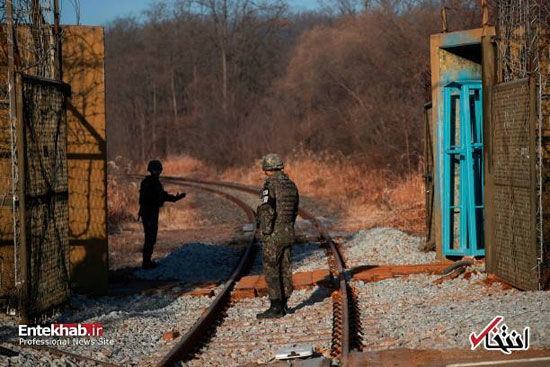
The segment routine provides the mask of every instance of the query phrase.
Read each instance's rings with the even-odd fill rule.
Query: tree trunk
[[[221,55],[222,77],[222,106],[225,118],[226,116],[227,118],[227,91],[228,87],[227,78],[227,57],[226,53],[225,44],[222,43],[221,48]]]
[[[172,136],[177,137],[179,137],[178,120],[178,113],[177,100],[175,84],[175,74],[174,69],[172,66],[171,73],[171,89],[172,97],[173,119],[173,125],[172,127],[174,131],[173,132]]]
[[[156,156],[157,152],[157,147],[156,149],[157,143],[156,131],[157,117],[157,100],[156,83],[153,82],[153,112],[151,122],[151,150],[152,156]]]
[[[227,105],[228,83],[227,63],[228,29],[228,15],[227,0],[223,0],[222,29],[221,46],[222,80],[222,106],[225,118],[227,119]]]
[[[145,140],[145,120],[144,115],[143,113],[139,114],[140,118],[138,120],[138,116],[137,105],[135,101],[134,102],[134,117],[139,121],[140,133],[140,159],[142,162],[145,161],[145,145],[146,147]]]

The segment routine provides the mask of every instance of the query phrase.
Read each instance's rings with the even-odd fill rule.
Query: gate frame
[[[467,98],[467,91],[478,89],[483,99],[483,87],[480,79],[474,80],[459,80],[451,82],[444,86],[443,96],[444,100],[443,137],[443,148],[440,153],[443,161],[442,216],[442,251],[445,256],[485,256],[484,237],[481,243],[481,248],[478,247],[480,242],[477,236],[480,231],[471,227],[477,225],[478,221],[472,222],[472,218],[477,219],[477,209],[484,209],[484,168],[480,167],[482,191],[482,208],[477,208],[474,201],[474,207],[469,206],[470,198],[473,194],[471,190],[475,185],[471,176],[466,173],[469,166],[473,166],[472,157],[474,151],[469,151],[466,147],[459,149],[463,152],[447,152],[450,148],[450,92],[451,88],[457,89],[460,96],[460,104],[461,128],[469,125],[470,109]],[[451,226],[450,203],[450,183],[451,169],[450,154],[458,154],[466,156],[460,168],[460,248],[456,249],[451,248],[450,230]],[[460,145],[467,144],[463,141],[471,139],[471,133],[463,135],[461,129],[460,138]],[[481,142],[471,143],[470,146],[477,145],[483,151],[484,138],[482,133]],[[464,240],[465,235],[468,239],[471,232],[475,233],[475,241]],[[462,177],[465,173],[468,177],[465,188],[463,184]],[[478,127],[483,132],[483,119]],[[484,118],[478,115],[483,112],[477,111],[476,118]],[[463,220],[463,212],[468,220]],[[484,227],[481,232],[483,238]],[[482,99],[479,104],[482,108]],[[484,213],[480,214],[484,217]]]

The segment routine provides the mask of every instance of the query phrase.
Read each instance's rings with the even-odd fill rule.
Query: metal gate
[[[484,222],[483,211],[484,207],[483,188],[483,150],[481,84],[478,80],[468,82],[454,82],[444,87],[444,96],[443,169],[442,212],[443,252],[445,256],[480,256],[485,254],[484,241]]]
[[[22,76],[22,118],[24,133],[25,175],[25,207],[26,259],[21,259],[27,263],[21,265],[21,272],[26,271],[27,286],[26,293],[22,297],[27,316],[32,317],[40,314],[66,301],[69,295],[69,255],[68,232],[68,187],[66,150],[67,142],[66,97],[69,92],[69,86],[61,82],[29,76]]]
[[[534,94],[535,92],[534,83],[530,84],[528,79],[521,79],[516,81],[499,84],[492,88],[492,116],[490,164],[490,185],[486,190],[492,192],[493,202],[487,216],[491,221],[487,229],[492,248],[488,258],[489,270],[516,287],[528,290],[538,290],[540,285],[539,258],[536,234],[536,218],[535,143],[536,139],[535,130]]]
[[[19,92],[18,104],[22,115],[24,166],[24,185],[20,186],[24,191],[24,199],[21,208],[24,213],[24,241],[21,245],[17,272],[24,283],[20,294],[21,308],[27,318],[32,320],[49,310],[65,302],[70,295],[69,286],[68,202],[66,97],[69,92],[69,86],[60,82],[36,77],[22,75],[18,84]]]

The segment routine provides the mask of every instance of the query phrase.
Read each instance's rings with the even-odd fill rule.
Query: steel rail
[[[229,300],[229,295],[232,288],[240,276],[243,270],[251,258],[253,246],[255,242],[255,237],[253,235],[233,272],[230,278],[225,282],[222,290],[211,304],[209,308],[205,310],[193,326],[190,331],[185,334],[180,341],[163,359],[157,366],[172,366],[177,362],[184,359],[191,354],[204,335],[210,330],[221,310],[225,307]],[[107,362],[46,346],[38,346],[20,345],[16,341],[6,341],[6,343],[15,345],[21,348],[28,349],[41,350],[61,357],[64,356],[85,362],[90,362],[107,367],[117,367],[121,365],[115,363]],[[176,185],[196,188],[205,191],[210,192],[223,197],[231,201],[241,208],[245,213],[248,220],[255,221],[255,214],[252,208],[238,198],[225,192],[189,183],[184,183],[180,182]],[[133,176],[130,178],[137,178]]]
[[[230,294],[237,281],[242,275],[243,271],[252,259],[253,247],[255,242],[255,234],[250,240],[239,262],[233,271],[229,279],[225,282],[221,291],[210,305],[195,322],[192,327],[172,349],[162,359],[156,366],[173,366],[178,362],[187,358],[192,354],[203,339],[212,329],[218,319],[230,301]],[[244,210],[249,220],[255,220],[255,214],[252,208],[241,200],[225,192],[188,183],[180,183],[176,183],[176,185],[196,188],[200,190],[207,191],[222,196],[236,204]]]
[[[333,295],[333,344],[331,350],[331,357],[340,359],[341,365],[345,366],[349,360],[351,341],[350,313],[353,299],[345,270],[346,268],[344,260],[336,244],[318,219],[305,209],[299,207],[299,215],[304,219],[309,220],[315,228],[319,231],[323,246],[327,249],[329,268],[333,277],[337,279],[339,288],[339,292]],[[182,182],[191,183],[198,185],[211,185],[233,189],[253,194],[259,194],[260,188],[248,185],[237,183],[195,179],[191,178],[172,176],[163,176],[163,181],[174,184],[181,184]]]

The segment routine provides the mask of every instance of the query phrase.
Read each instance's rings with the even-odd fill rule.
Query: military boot
[[[158,266],[158,263],[154,261],[151,260],[150,257],[144,257],[142,264],[142,269],[146,270],[148,269],[152,269]]]
[[[282,301],[281,302],[281,307],[285,315],[288,314],[289,311],[287,303],[288,299],[288,297],[284,297]]]
[[[273,299],[275,300],[270,300],[271,304],[269,309],[263,312],[256,315],[257,319],[270,318],[279,318],[285,316],[285,310],[284,312],[282,301],[278,299]]]

